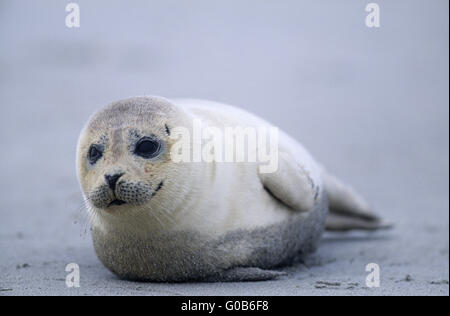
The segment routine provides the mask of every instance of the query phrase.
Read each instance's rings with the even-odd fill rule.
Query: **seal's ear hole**
[[[170,130],[167,124],[165,124],[165,129],[167,134],[170,136]]]

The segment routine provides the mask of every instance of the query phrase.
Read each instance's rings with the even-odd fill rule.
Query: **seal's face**
[[[173,164],[170,159],[170,148],[172,140],[170,138],[170,106],[163,100],[148,98],[134,98],[115,103],[108,106],[93,116],[87,125],[80,138],[78,149],[78,176],[87,201],[94,208],[110,212],[133,209],[149,205],[156,195],[161,195],[170,183],[170,177],[174,170]]]
[[[124,128],[112,129],[92,138],[85,152],[86,179],[89,186],[86,191],[86,197],[93,206],[102,209],[129,204],[136,206],[146,204],[164,185],[164,177],[158,176],[164,174],[164,166],[167,156],[167,144],[166,135],[162,135],[156,130],[150,130],[143,128],[126,127]]]

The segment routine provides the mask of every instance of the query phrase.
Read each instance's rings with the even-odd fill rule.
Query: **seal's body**
[[[299,143],[281,131],[278,135],[277,168],[268,173],[261,173],[261,162],[224,162],[213,159],[209,161],[173,161],[173,155],[177,140],[176,132],[181,128],[195,134],[195,122],[224,131],[228,126],[260,129],[272,127],[269,123],[247,112],[233,107],[212,102],[193,100],[170,100],[154,97],[139,97],[113,103],[94,115],[84,129],[79,140],[77,162],[78,174],[84,195],[89,207],[93,240],[96,253],[105,266],[122,278],[137,280],[162,281],[231,281],[272,279],[281,273],[269,269],[290,263],[296,258],[314,250],[326,225],[331,229],[342,230],[354,228],[375,229],[383,226],[369,210],[367,204],[349,188],[325,172]],[[188,157],[195,156],[194,145],[181,149],[190,151]],[[330,208],[335,217],[327,216]],[[213,152],[219,149],[211,146]]]

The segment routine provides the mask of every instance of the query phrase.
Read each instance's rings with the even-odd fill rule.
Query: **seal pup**
[[[184,130],[194,132],[196,120],[207,126],[222,130],[229,126],[268,128],[274,127],[261,118],[238,108],[213,102],[196,100],[170,100],[158,97],[137,97],[119,101],[106,106],[91,117],[81,133],[77,149],[77,174],[88,209],[94,248],[101,262],[120,278],[132,280],[170,282],[197,281],[252,281],[273,279],[283,274],[273,269],[290,263],[316,249],[322,233],[327,226],[330,230],[376,229],[387,227],[370,209],[367,203],[349,187],[325,171],[299,143],[283,132],[278,132],[277,167],[273,172],[261,173],[260,162],[181,161],[175,162],[172,155],[178,143],[176,131]],[[194,146],[178,149],[195,156]],[[219,149],[211,146],[212,151]]]

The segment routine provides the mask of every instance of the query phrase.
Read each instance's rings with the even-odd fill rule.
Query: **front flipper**
[[[272,280],[287,274],[285,272],[270,270],[266,270],[254,267],[237,267],[224,271],[219,274],[213,276],[206,279],[207,282],[240,282],[263,281]]]
[[[260,173],[259,176],[264,188],[275,198],[294,210],[304,212],[310,211],[313,207],[318,194],[319,189],[310,176],[308,171],[303,167],[289,154],[285,152],[279,152],[279,162],[277,171],[273,173]]]

